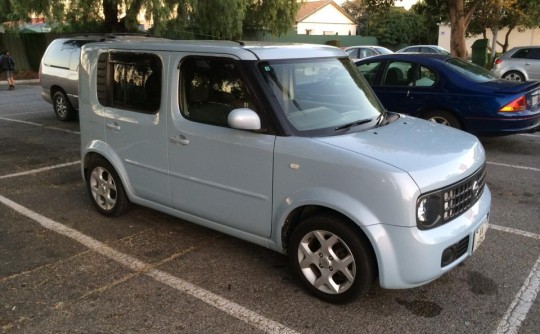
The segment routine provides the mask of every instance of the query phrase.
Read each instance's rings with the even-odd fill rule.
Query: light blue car
[[[90,195],[98,211],[109,216],[121,215],[133,202],[237,237],[288,255],[292,267],[305,287],[316,296],[329,302],[347,302],[368,292],[377,277],[382,288],[409,288],[428,283],[447,272],[473,254],[485,238],[492,196],[485,182],[485,152],[477,138],[461,131],[404,115],[387,113],[344,51],[328,46],[256,44],[226,41],[179,41],[148,40],[135,42],[117,41],[87,44],[82,48],[79,80],[82,172]]]

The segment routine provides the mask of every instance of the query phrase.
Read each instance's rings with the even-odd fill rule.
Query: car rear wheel
[[[110,163],[106,160],[102,158],[94,158],[91,162],[87,171],[86,177],[87,189],[92,199],[95,206],[99,212],[107,216],[118,216],[124,213],[129,206],[129,202],[123,186],[118,175]]]
[[[503,79],[513,81],[525,81],[524,75],[519,72],[515,71],[511,71],[506,73],[502,76]]]
[[[450,113],[446,111],[438,110],[437,110],[426,113],[423,118],[429,121],[443,125],[444,125],[459,129],[463,129],[463,128],[460,122],[455,116]]]
[[[76,113],[75,109],[71,105],[66,95],[61,91],[56,91],[53,96],[53,107],[57,118],[62,121],[69,121],[75,119]]]
[[[288,254],[291,265],[307,290],[322,300],[334,303],[344,303],[369,292],[375,278],[375,271],[374,254],[366,238],[359,231],[352,228],[339,216],[334,214],[311,216],[299,224],[292,234],[288,249]]]

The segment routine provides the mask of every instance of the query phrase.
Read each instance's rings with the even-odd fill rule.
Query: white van
[[[92,200],[98,211],[109,216],[121,215],[134,202],[287,254],[302,284],[316,296],[329,302],[344,302],[367,293],[377,277],[382,288],[409,288],[428,283],[452,269],[476,251],[485,238],[492,196],[485,182],[485,152],[477,138],[464,132],[419,119],[386,112],[344,51],[329,46],[255,44],[227,41],[155,41],[133,42],[114,41],[87,44],[82,49],[79,81],[82,173]]]

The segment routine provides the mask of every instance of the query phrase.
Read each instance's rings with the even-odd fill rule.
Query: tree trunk
[[[467,52],[465,36],[466,28],[465,22],[464,5],[464,0],[447,0],[449,11],[449,15],[451,28],[450,49],[452,55],[458,57],[463,58],[467,58]]]
[[[495,25],[491,28],[492,34],[491,52],[490,55],[489,64],[492,65],[494,61],[496,54],[497,38],[499,29],[497,25]]]
[[[506,34],[505,35],[505,40],[504,44],[498,43],[502,48],[502,53],[504,53],[508,50],[509,42],[509,37],[511,33],[515,27],[513,26],[509,26]]]
[[[118,30],[119,21],[118,20],[118,10],[117,1],[113,0],[103,0],[102,5],[103,3],[104,22],[106,26],[108,32],[114,32]]]

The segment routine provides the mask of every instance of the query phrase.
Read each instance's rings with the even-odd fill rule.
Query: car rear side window
[[[527,56],[529,52],[530,49],[526,48],[525,49],[521,49],[516,52],[512,55],[512,58],[527,58]]]
[[[102,53],[98,59],[97,86],[98,100],[102,105],[116,108],[149,113],[154,113],[158,111],[160,107],[161,95],[162,71],[162,62],[157,55],[148,53],[120,52]]]

